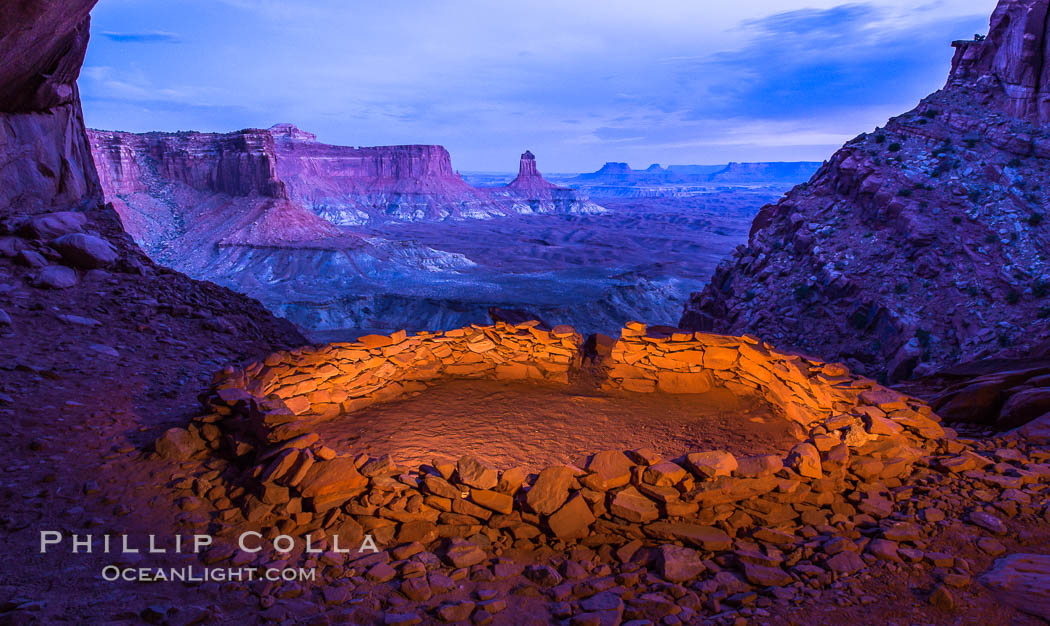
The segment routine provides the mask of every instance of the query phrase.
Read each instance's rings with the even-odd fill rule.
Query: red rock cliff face
[[[1019,357],[1050,337],[1050,257],[1050,219],[1050,143],[1045,110],[1046,0],[1003,0],[993,15],[990,35],[983,41],[959,43],[948,86],[923,100],[917,108],[846,144],[807,183],[790,191],[779,203],[763,207],[753,224],[749,242],[719,266],[707,287],[688,303],[680,325],[737,334],[746,332],[832,360],[848,362],[855,370],[897,381],[946,366],[988,356]]]
[[[86,139],[76,84],[89,36],[89,12],[97,0],[67,0],[5,3],[0,13],[0,49],[4,52],[0,66],[0,215],[38,213],[57,208],[83,207],[95,204],[102,196]]]
[[[249,130],[226,134],[186,133],[167,134],[159,133],[138,134],[89,130],[89,136],[103,186],[112,195],[148,191],[153,184],[178,183],[199,191],[244,196],[286,197],[284,187],[277,177],[274,141],[270,132]]]
[[[136,134],[108,131],[90,131],[92,146],[106,194],[122,214],[136,238],[156,230],[145,225],[172,202],[182,208],[205,200],[186,197],[185,190],[239,197],[284,198],[337,225],[350,226],[390,220],[435,220],[489,217],[527,212],[581,212],[602,210],[568,189],[558,188],[541,179],[533,158],[522,158],[522,175],[509,186],[497,190],[472,188],[453,170],[449,153],[442,146],[418,145],[355,147],[320,144],[314,135],[289,124],[279,124],[268,130],[247,130],[224,134],[184,133],[156,133]]]
[[[988,36],[982,40],[953,42],[956,50],[948,83],[948,88],[973,90],[982,96],[986,103],[1015,116],[1046,122],[1050,120],[1050,47],[1048,43],[1048,12],[1050,0],[1002,0],[992,14]]]
[[[473,210],[485,210],[486,198],[466,183],[452,170],[450,154],[442,146],[416,145],[370,147],[337,146],[317,142],[314,136],[289,125],[279,125],[270,131],[275,131],[278,175],[287,185],[292,199],[337,224],[356,225],[379,219],[441,219],[461,216]]]

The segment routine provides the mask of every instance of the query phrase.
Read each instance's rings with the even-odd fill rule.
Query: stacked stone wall
[[[256,396],[280,401],[294,414],[303,418],[329,418],[424,389],[428,381],[452,378],[547,381],[567,384],[570,371],[580,366],[581,338],[570,326],[560,326],[548,331],[537,328],[537,321],[514,326],[500,323],[492,326],[474,326],[442,332],[424,332],[409,336],[403,331],[388,336],[369,335],[351,343],[340,343],[276,353],[239,371],[227,370],[217,377],[216,388],[241,388]]]
[[[429,542],[485,534],[496,544],[521,547],[580,542],[590,546],[622,546],[634,541],[677,542],[712,553],[727,548],[732,535],[802,522],[815,527],[881,519],[891,514],[893,493],[918,459],[950,444],[934,413],[922,402],[850,374],[845,367],[776,351],[755,339],[681,333],[657,333],[636,324],[629,325],[607,359],[605,387],[616,392],[691,392],[718,385],[743,393],[761,393],[799,426],[800,440],[788,453],[737,457],[723,450],[699,450],[670,460],[649,449],[594,451],[583,467],[555,465],[530,476],[518,469],[498,470],[473,457],[403,468],[391,457],[376,458],[329,448],[312,429],[317,420],[412,391],[445,376],[566,382],[580,362],[580,336],[565,326],[548,333],[531,325],[498,325],[411,336],[366,337],[357,342],[279,353],[240,370],[229,368],[217,375],[214,386],[201,397],[207,411],[186,430],[170,431],[158,443],[158,452],[193,441],[235,460],[241,485],[229,491],[219,518],[228,524],[251,523],[286,533],[371,534],[381,543]]]

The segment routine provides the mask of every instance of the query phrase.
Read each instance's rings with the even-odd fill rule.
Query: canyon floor
[[[608,213],[584,215],[548,214],[499,217],[485,220],[402,222],[357,228],[362,234],[466,257],[474,265],[449,269],[435,267],[405,275],[402,279],[380,284],[361,281],[358,289],[338,293],[297,283],[294,295],[278,284],[247,291],[279,313],[307,328],[313,340],[343,340],[371,332],[457,328],[472,323],[488,323],[488,307],[524,309],[554,324],[567,323],[584,333],[600,332],[615,335],[625,322],[641,318],[653,324],[675,325],[691,292],[700,290],[719,261],[746,239],[751,220],[762,205],[780,196],[782,186],[712,188],[683,197],[653,198],[601,198]],[[353,322],[346,331],[336,328],[338,321]]]

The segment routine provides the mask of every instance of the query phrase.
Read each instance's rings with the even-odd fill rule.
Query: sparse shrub
[[[875,141],[877,144],[881,144],[885,142],[886,140],[886,136],[880,133],[875,136]]]
[[[1015,158],[1008,162],[1007,167],[1013,168],[1017,168],[1021,167],[1022,163],[1022,162],[1019,158]]]
[[[1043,298],[1050,294],[1050,281],[1036,280],[1032,286],[1033,295],[1038,298]]]
[[[929,119],[933,119],[937,117],[939,113],[939,111],[935,109],[929,109],[922,114]]]
[[[960,216],[953,216],[952,219],[953,224],[957,225],[961,224],[963,220]]]
[[[903,188],[899,190],[897,195],[901,197],[909,197],[913,195],[913,191],[907,188]]]
[[[989,233],[985,238],[985,243],[993,244],[999,241],[999,239],[997,235],[993,233]]]
[[[891,152],[899,152],[902,148],[901,144],[897,142],[893,142],[888,145],[888,150]]]
[[[1011,305],[1015,305],[1019,302],[1021,298],[1021,294],[1017,290],[1011,289],[1006,295],[1006,302]]]
[[[1043,319],[1050,318],[1050,305],[1046,305],[1041,308],[1039,312],[1039,316]]]
[[[930,347],[932,336],[930,332],[921,328],[916,330],[915,336],[919,341],[920,345],[923,349],[924,353],[928,351]]]
[[[814,294],[813,289],[811,286],[803,284],[796,284],[793,288],[793,295],[796,301],[803,302],[809,299]]]
[[[971,202],[975,203],[979,200],[981,196],[981,192],[976,189],[971,189],[968,194],[968,198]]]
[[[968,138],[964,140],[964,142],[965,146],[969,149],[973,148],[977,145],[978,141],[977,139],[973,138]]]
[[[1037,227],[1042,224],[1045,219],[1043,213],[1036,212],[1029,216],[1027,223],[1033,227]]]
[[[895,285],[895,292],[901,295],[905,294],[909,291],[909,287],[908,283],[904,282],[900,282]]]

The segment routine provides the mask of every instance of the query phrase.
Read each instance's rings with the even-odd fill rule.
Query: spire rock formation
[[[562,189],[544,180],[537,167],[535,157],[531,151],[527,150],[521,155],[518,176],[506,186],[511,189],[528,193],[537,193],[549,195],[550,191],[556,189]]]
[[[747,333],[830,360],[843,361],[859,372],[893,381],[932,373],[945,367],[989,357],[1018,358],[1044,353],[1050,326],[1050,224],[1045,214],[1050,203],[1049,67],[1047,45],[1048,0],[1001,0],[992,17],[988,36],[953,43],[956,51],[947,85],[921,101],[916,108],[847,143],[822,166],[809,182],[796,187],[777,203],[763,208],[753,223],[748,242],[723,261],[702,293],[693,294],[680,322],[683,327],[736,334]]]

